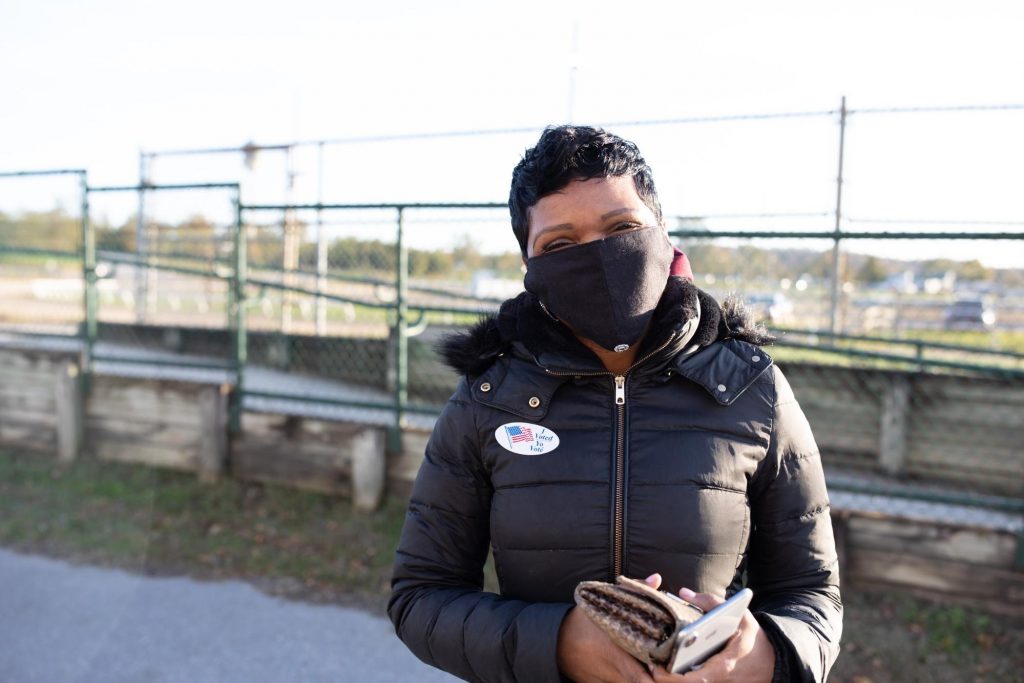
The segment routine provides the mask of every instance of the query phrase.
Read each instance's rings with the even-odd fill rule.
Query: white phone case
[[[685,673],[717,652],[736,631],[753,595],[750,589],[744,588],[722,604],[709,611],[701,618],[680,630],[676,636],[676,644],[668,669],[671,673]]]

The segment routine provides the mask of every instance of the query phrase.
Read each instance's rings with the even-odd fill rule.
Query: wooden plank
[[[55,412],[29,411],[17,410],[6,408],[0,411],[0,423],[29,426],[42,429],[56,429],[57,417]]]
[[[378,508],[383,499],[386,476],[385,446],[386,440],[386,431],[381,428],[368,427],[349,440],[351,448],[353,501],[354,508],[361,511],[370,512]]]
[[[197,398],[201,390],[210,384],[198,383],[187,385],[177,382],[170,384],[142,379],[128,379],[116,378],[118,382],[111,382],[109,377],[94,382],[92,393],[105,402],[122,404],[146,409],[154,404],[176,410],[191,406],[193,411],[197,411]]]
[[[867,431],[877,435],[878,431],[879,412],[868,415],[847,416],[839,411],[827,411],[814,407],[804,410],[805,416],[813,429],[824,432],[854,435]]]
[[[361,425],[272,414],[245,412],[242,418],[242,435],[231,443],[231,468],[234,475],[241,478],[275,482],[321,492],[339,495],[353,495],[353,504],[362,509],[370,509],[379,504],[385,479],[384,430]],[[352,478],[359,478],[362,491],[356,496]]]
[[[137,416],[144,420],[150,420],[157,415],[162,422],[192,427],[198,430],[200,423],[198,396],[200,389],[209,385],[193,384],[188,392],[173,390],[147,380],[142,380],[134,384],[127,384],[123,382],[111,383],[103,379],[95,384],[87,403],[87,416],[120,419],[131,416]]]
[[[848,577],[855,583],[879,583],[925,591],[940,599],[953,596],[978,604],[994,607],[1004,613],[1024,617],[1024,572],[1001,569],[939,559],[916,557],[910,554],[854,547],[850,550]]]
[[[241,417],[242,431],[247,434],[271,433],[279,423],[281,416],[277,414],[250,412],[252,411],[243,411]]]
[[[9,371],[27,371],[35,373],[51,375],[58,366],[69,360],[77,359],[77,354],[57,353],[24,349],[14,350],[0,350],[0,365]]]
[[[1024,478],[1018,474],[998,471],[988,471],[965,467],[949,468],[932,463],[925,466],[908,465],[906,473],[926,479],[950,482],[966,489],[972,489],[987,493],[1016,496],[1024,495]]]
[[[85,420],[85,428],[89,438],[102,438],[121,443],[147,443],[163,447],[176,448],[185,448],[196,447],[200,439],[200,430],[192,425],[182,425],[158,421],[160,416],[150,416],[151,419],[144,420],[131,418],[89,417]]]
[[[811,393],[801,392],[796,398],[805,412],[809,410],[821,412],[845,414],[868,421],[878,414],[880,410],[879,400],[875,397],[865,397],[847,392],[831,392],[824,391]]]
[[[967,403],[942,402],[915,399],[913,407],[913,418],[916,424],[941,424],[944,428],[962,426],[976,429],[991,425],[999,427],[1020,427],[1024,406],[991,401]]]
[[[277,438],[283,436],[290,439],[300,439],[306,444],[319,444],[329,449],[333,449],[338,441],[350,438],[361,432],[364,426],[359,424],[267,413],[255,413],[247,411],[243,413],[242,419],[243,431],[251,435],[260,434],[268,438]]]
[[[227,400],[230,389],[229,384],[218,387],[206,387],[200,395],[200,412],[202,419],[197,456],[198,480],[203,483],[217,483],[224,471],[228,454],[227,449],[228,435],[227,412],[228,414]]]
[[[84,431],[82,409],[81,385],[78,364],[69,362],[56,374],[56,403],[58,458],[61,463],[70,463],[78,456]]]
[[[920,477],[926,480],[945,481],[960,485],[967,489],[974,489],[992,493],[1013,495],[1024,494],[1024,477],[1018,472],[1009,472],[1002,470],[989,470],[966,467],[949,467],[932,463],[925,466],[908,465],[906,472],[911,475]]]
[[[785,373],[798,399],[811,392],[827,395],[846,395],[868,399],[874,396],[876,401],[884,392],[892,377],[899,377],[901,373],[885,374],[876,374],[868,369],[849,369],[833,367],[820,367],[815,372],[793,374],[788,368]]]
[[[111,461],[134,463],[177,470],[195,471],[196,449],[185,449],[139,443],[118,441],[92,436],[88,442],[88,448],[97,459]]]
[[[46,386],[48,390],[46,394],[39,392],[27,392],[23,394],[16,394],[12,392],[6,392],[0,395],[0,414],[9,411],[28,413],[54,413],[56,406],[53,383]]]
[[[281,459],[295,458],[304,460],[311,465],[327,469],[348,471],[351,465],[351,451],[346,442],[342,441],[330,446],[321,444],[304,442],[301,438],[291,438],[280,437],[276,438],[265,438],[258,440],[269,449],[275,449]],[[246,435],[245,443],[251,444],[256,440]]]
[[[18,369],[14,369],[7,367],[0,369],[0,381],[6,386],[20,387],[41,386],[45,387],[51,385],[55,367],[47,366],[37,370],[35,369],[28,370]]]
[[[352,493],[349,468],[333,467],[311,461],[303,457],[301,452],[293,445],[293,451],[282,451],[277,445],[256,441],[249,441],[243,438],[232,443],[231,472],[238,479],[270,482],[318,492],[346,496]]]
[[[1024,406],[1024,381],[1018,380],[1005,382],[965,377],[937,377],[919,376],[915,379],[916,391],[922,395],[932,397],[936,400],[943,400],[963,404],[969,404],[977,402],[996,402],[1007,405]]]
[[[967,444],[993,445],[997,448],[1012,448],[1024,439],[1024,428],[1013,424],[991,425],[954,425],[936,422],[931,423],[916,421],[910,425],[910,438],[919,443],[923,443],[930,447],[952,441]],[[1023,413],[1016,419],[1024,419]]]
[[[151,378],[110,375],[96,375],[94,379],[97,385],[106,388],[122,387],[127,388],[144,387],[148,390],[160,393],[164,392],[187,395],[197,395],[202,388],[215,385],[209,382],[199,382],[190,380],[162,378]]]
[[[25,449],[56,456],[57,450],[57,437],[55,429],[41,429],[35,425],[27,425],[20,423],[7,423],[0,420],[0,443],[13,450]]]
[[[251,435],[243,431],[243,436],[239,443],[251,444],[258,443],[269,449],[275,449],[281,458],[288,458],[293,457],[300,458],[316,466],[333,469],[343,469],[347,471],[351,464],[351,449],[347,438],[341,438],[331,445],[304,441],[300,432],[290,436],[278,434],[274,435]]]
[[[960,443],[954,441],[952,435],[949,440],[921,439],[912,442],[908,454],[908,461],[920,464],[932,463],[969,468],[991,466],[1001,470],[1010,471],[1019,469],[1024,463],[1021,458],[1021,444],[1014,447],[990,447],[984,440],[984,435],[975,435],[976,442]]]
[[[822,460],[827,470],[831,467],[840,467],[846,469],[853,469],[863,471],[877,471],[877,454],[872,453],[849,451],[839,451],[826,448],[819,448]]]
[[[907,554],[917,557],[938,559],[1012,570],[1014,564],[1018,538],[1010,532],[958,527],[952,519],[949,524],[901,519],[866,517],[859,515],[850,515],[847,524],[847,544],[858,550],[867,549]]]
[[[828,426],[818,422],[810,421],[815,440],[820,450],[852,451],[870,454],[873,458],[877,458],[878,444],[878,437],[876,433],[867,432],[863,433],[833,432]]]
[[[52,385],[52,376],[48,382],[41,378],[30,383],[7,381],[0,375],[0,398],[9,398],[29,396],[32,397],[52,397],[53,388]]]
[[[946,607],[957,606],[972,610],[981,610],[994,614],[1018,618],[1022,617],[1022,610],[1019,605],[1006,602],[1000,598],[992,599],[982,599],[972,596],[965,596],[955,593],[937,592],[931,589],[892,583],[882,580],[861,577],[854,582],[857,587],[871,588],[908,595],[917,599]]]
[[[907,422],[911,387],[909,381],[904,377],[894,377],[883,397],[879,426],[879,465],[881,470],[889,474],[899,474],[903,469],[907,454]]]
[[[930,441],[913,443],[908,453],[908,463],[912,462],[917,465],[926,465],[933,464],[945,467],[962,468],[977,468],[1001,471],[1020,471],[1023,464],[1019,447],[990,447],[984,443],[977,444],[948,442],[944,443]],[[977,439],[981,441],[985,438],[978,434]]]

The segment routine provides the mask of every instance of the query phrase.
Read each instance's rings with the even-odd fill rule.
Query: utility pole
[[[321,296],[326,288],[326,277],[328,265],[327,258],[327,246],[324,231],[322,211],[320,207],[323,202],[324,145],[324,144],[322,141],[318,145],[318,177],[316,223],[317,257],[317,294],[315,310],[316,324],[316,334],[321,337],[327,333],[326,300]]]
[[[567,123],[573,123],[574,117],[574,106],[576,83],[576,78],[579,60],[578,51],[579,22],[574,22],[571,43],[568,96],[568,112]]]
[[[149,167],[150,157],[140,148],[139,157],[139,177],[138,202],[135,237],[136,245],[136,263],[134,267],[134,281],[135,319],[137,324],[142,324],[146,322],[147,291],[148,267],[142,265],[143,260],[148,259],[148,237],[146,225],[145,202],[145,188],[149,183]]]
[[[296,279],[295,272],[299,265],[300,237],[295,219],[295,210],[286,207],[283,218],[283,283],[286,288],[282,291],[281,334],[287,334],[291,332],[292,309],[295,297],[293,289],[296,285]],[[293,154],[292,148],[288,147],[286,151],[286,182],[285,205],[288,206],[292,203],[294,183]]]
[[[839,126],[839,139],[837,185],[834,218],[834,236],[833,240],[831,296],[830,317],[830,331],[834,334],[839,333],[839,310],[842,281],[840,241],[841,237],[840,232],[841,227],[842,205],[843,171],[846,121],[847,117],[846,99],[843,95],[841,102]]]

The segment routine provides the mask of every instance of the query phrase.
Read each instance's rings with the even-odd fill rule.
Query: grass
[[[63,468],[44,456],[0,452],[0,546],[96,564],[122,567],[148,573],[187,574],[204,578],[235,577],[252,580],[272,593],[313,600],[352,602],[376,608],[382,606],[389,581],[394,546],[404,517],[404,503],[391,498],[376,515],[354,514],[347,500],[280,487],[227,481],[211,486],[199,486],[192,474],[83,459]]]
[[[921,601],[894,591],[859,591],[846,589],[844,593],[845,613],[842,653],[829,680],[835,683],[898,683],[924,681],[939,683],[986,683],[994,681],[1016,683],[1024,682],[1024,637],[1021,622],[959,607]]]
[[[404,501],[391,497],[376,514],[355,514],[347,500],[280,487],[226,480],[214,485],[200,485],[191,474],[81,458],[65,468],[46,456],[0,451],[0,545],[8,548],[145,573],[187,575],[203,579],[232,577],[247,580],[269,593],[297,599],[354,605],[382,613],[388,589],[393,553],[404,515]],[[867,591],[844,587],[846,611],[842,653],[829,680],[838,683],[1024,681],[1024,625],[1007,618],[921,601],[896,592]],[[487,568],[487,589],[495,590],[494,572]]]
[[[983,351],[1004,351],[1024,353],[1024,333],[1011,331],[934,331],[918,330],[899,337],[893,336],[894,341],[917,340],[927,342],[964,346],[976,349],[978,352],[937,349],[927,349],[923,359],[960,363],[972,366],[997,367],[1020,371],[1024,369],[1021,360],[988,354]],[[811,349],[786,347],[784,335],[779,345],[768,348],[775,360],[793,362],[816,363],[848,367],[872,367],[894,369],[905,369],[916,367],[915,347],[903,344],[890,344],[884,341],[846,340],[833,340],[826,338],[819,340],[825,345],[834,345],[841,348],[906,357],[902,360],[861,357]],[[793,336],[794,341],[803,342],[803,336]]]

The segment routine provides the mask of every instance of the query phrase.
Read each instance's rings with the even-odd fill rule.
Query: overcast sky
[[[1018,2],[632,2],[432,2],[143,2],[123,0],[5,0],[0,7],[0,170],[84,166],[92,184],[136,183],[139,151],[455,130],[533,127],[528,133],[424,141],[331,146],[326,150],[323,177],[318,177],[315,148],[296,150],[294,200],[314,200],[321,185],[325,201],[505,201],[511,168],[545,123],[606,123],[708,115],[835,110],[844,94],[851,108],[1024,103],[1024,5]],[[852,218],[1024,220],[1020,188],[1024,186],[1024,110],[982,113],[853,116],[847,132],[847,209]],[[667,213],[686,215],[770,211],[826,213],[834,208],[838,133],[835,116],[731,123],[611,128],[638,142],[653,168]],[[279,201],[284,195],[283,154],[265,153],[252,173],[244,172],[239,156],[156,160],[155,182],[245,179],[247,201]],[[0,211],[43,191],[14,190],[0,182]]]

